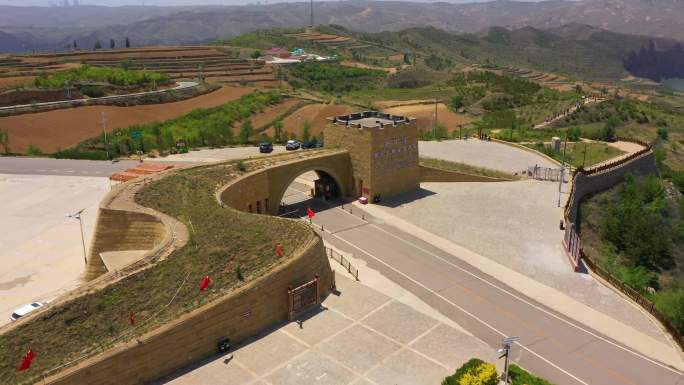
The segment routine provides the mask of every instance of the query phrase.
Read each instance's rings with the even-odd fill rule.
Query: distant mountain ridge
[[[0,6],[0,31],[13,36],[0,39],[0,52],[16,51],[17,43],[25,49],[60,50],[75,41],[83,48],[91,48],[96,40],[107,41],[111,38],[119,41],[128,35],[136,45],[200,43],[237,35],[258,29],[302,27],[309,23],[309,2],[263,5],[188,7],[146,7],[142,6],[109,8],[96,6],[85,6],[66,8]],[[506,0],[466,4],[355,0],[351,1],[315,3],[316,24],[338,24],[350,29],[368,32],[396,31],[408,28],[431,26],[453,32],[479,32],[491,26],[501,26],[518,29],[527,26],[544,29],[556,28],[573,23],[581,23],[621,33],[636,34],[684,40],[684,0],[602,0],[522,2]]]

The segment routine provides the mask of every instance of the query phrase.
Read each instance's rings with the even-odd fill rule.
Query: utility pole
[[[559,179],[559,190],[558,203],[558,207],[562,206],[561,205],[561,202],[562,184],[564,182],[565,162],[566,151],[567,149],[568,132],[566,131],[564,146],[560,172]]]
[[[313,0],[310,0],[310,27],[313,31],[314,23],[314,9]]]
[[[111,160],[110,157],[108,149],[107,137],[106,128],[106,118],[104,110],[101,114],[101,123],[104,139],[104,145],[108,160]]]
[[[502,340],[502,348],[497,350],[497,354],[498,353],[502,355],[498,358],[505,358],[504,371],[502,375],[502,379],[504,384],[509,384],[508,372],[509,362],[509,355],[512,344],[520,338],[518,337],[507,337]]]
[[[84,238],[83,226],[82,221],[82,217],[81,215],[85,209],[81,209],[81,210],[73,214],[69,214],[68,213],[67,218],[71,218],[76,219],[79,221],[82,244],[84,261],[84,262],[87,266],[87,257]]]

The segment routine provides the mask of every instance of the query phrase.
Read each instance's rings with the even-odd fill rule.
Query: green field
[[[34,80],[35,86],[39,88],[47,88],[51,89],[62,88],[68,85],[73,85],[85,83],[103,83],[118,86],[146,86],[154,88],[169,81],[168,75],[147,71],[128,70],[121,68],[99,67],[92,67],[84,64],[84,66],[66,71],[59,72],[49,75],[41,75]]]
[[[534,144],[526,144],[526,146],[541,152],[559,161],[564,161],[577,168],[582,167],[587,168],[596,164],[624,154],[624,152],[617,149],[604,143],[596,143],[568,143],[566,151],[564,145],[561,146],[561,151],[557,152],[553,150],[550,146],[538,143]]]

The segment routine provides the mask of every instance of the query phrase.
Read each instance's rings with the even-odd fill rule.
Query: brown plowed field
[[[418,128],[421,131],[433,129],[433,116],[435,109],[434,104],[421,104],[419,105],[413,105],[394,107],[382,110],[388,113],[413,117],[417,118]],[[472,119],[468,116],[461,114],[455,113],[447,109],[446,105],[439,103],[437,109],[438,123],[444,125],[450,132],[458,129],[459,125],[469,123]]]
[[[55,152],[60,148],[65,149],[73,146],[84,140],[97,136],[102,133],[100,124],[102,111],[106,113],[108,131],[118,128],[123,128],[133,125],[173,119],[189,112],[194,109],[214,107],[237,98],[254,90],[249,87],[225,86],[216,91],[194,98],[177,102],[162,104],[125,107],[107,106],[92,106],[58,110],[0,118],[0,128],[8,130],[11,150],[18,153],[25,152],[30,144],[47,153]]]
[[[351,106],[343,105],[321,104],[310,104],[299,109],[283,120],[283,132],[292,133],[301,138],[304,122],[308,120],[311,124],[311,135],[319,136],[327,122],[326,118],[338,115],[348,114],[357,110]],[[270,136],[274,136],[274,131],[272,127],[267,132]]]
[[[255,130],[259,128],[264,125],[269,123],[295,105],[300,102],[300,100],[294,99],[288,99],[283,102],[277,105],[266,108],[263,112],[253,115],[250,119]]]
[[[14,77],[0,78],[0,91],[3,91],[15,88],[16,86],[29,84],[33,84],[34,76],[22,76],[18,77]]]
[[[79,62],[83,60],[121,59],[152,58],[162,57],[167,58],[188,57],[210,55],[225,54],[212,47],[173,47],[160,47],[156,49],[149,48],[118,51],[107,51],[87,53],[88,52],[79,52],[75,55],[46,55],[26,56],[21,58],[27,62],[39,62],[59,60],[62,61],[74,61]]]

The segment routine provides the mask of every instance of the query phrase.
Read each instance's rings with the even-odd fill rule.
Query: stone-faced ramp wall
[[[162,222],[155,216],[144,213],[112,209],[104,207],[100,207],[93,239],[91,243],[85,277],[88,281],[108,272],[100,254],[106,252],[136,250],[150,250],[160,244],[164,238],[166,230]]]

